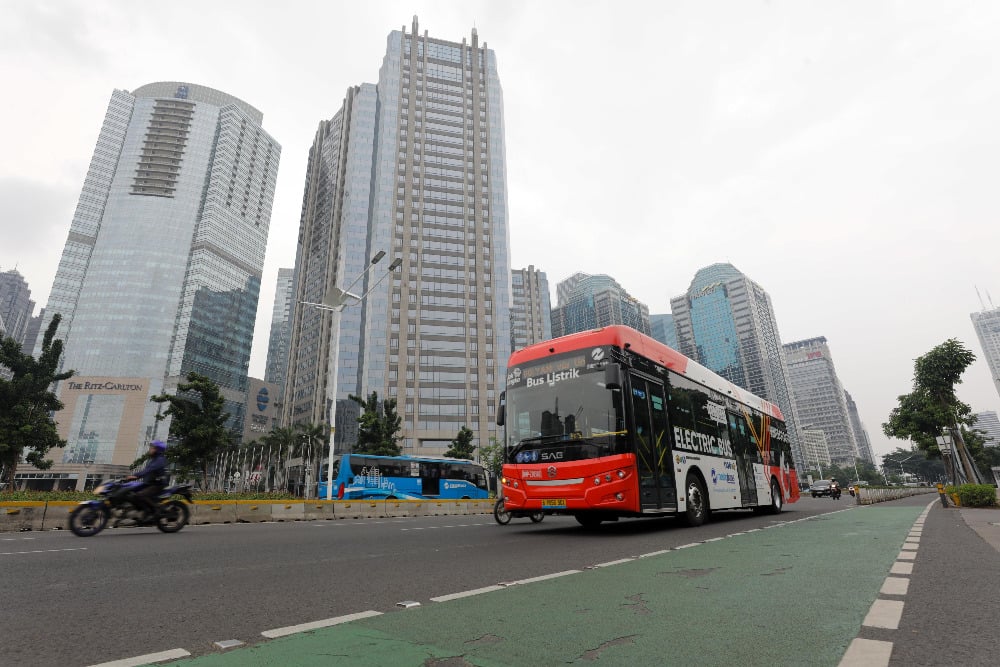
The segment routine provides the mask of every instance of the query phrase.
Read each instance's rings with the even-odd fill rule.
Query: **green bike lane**
[[[170,663],[198,667],[352,665],[500,666],[573,664],[650,665],[696,664],[701,665],[837,665],[868,612],[913,523],[924,507],[871,506],[850,509],[749,531],[541,581],[512,585],[480,594],[400,610],[268,641],[257,645]],[[563,570],[555,561],[552,572]]]

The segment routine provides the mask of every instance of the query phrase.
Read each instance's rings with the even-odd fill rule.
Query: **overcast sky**
[[[0,127],[4,127],[4,149],[0,154],[0,271],[18,266],[40,307],[45,304],[111,92],[162,80],[195,82],[233,94],[264,112],[264,128],[283,145],[250,373],[262,377],[277,268],[293,266],[307,155],[318,123],[338,111],[348,86],[376,81],[389,31],[410,25],[414,13],[431,36],[460,42],[473,29],[496,52],[505,103],[512,267],[533,265],[547,273],[554,299],[555,284],[577,271],[610,274],[654,313],[669,312],[669,298],[684,292],[699,267],[728,261],[770,292],[784,343],[820,335],[827,338],[842,382],[856,400],[878,455],[904,443],[885,439],[880,429],[900,394],[910,391],[914,359],[952,336],[982,355],[969,316],[992,289],[1000,306],[998,163],[1000,152],[1000,2],[763,1],[759,2],[475,2],[464,0],[429,2],[171,2],[168,6],[137,2],[5,0],[0,4]],[[1000,408],[987,366],[981,359],[967,371],[958,394],[978,411]]]

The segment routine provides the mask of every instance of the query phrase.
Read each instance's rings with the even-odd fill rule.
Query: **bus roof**
[[[544,358],[550,355],[592,347],[609,345],[630,350],[698,383],[720,392],[775,418],[784,421],[780,407],[743,389],[666,345],[629,327],[622,325],[612,325],[605,327],[572,334],[531,345],[516,351],[511,355],[508,367]]]

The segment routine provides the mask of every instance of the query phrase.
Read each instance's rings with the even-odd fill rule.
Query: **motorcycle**
[[[841,496],[842,492],[841,488],[838,486],[833,486],[830,493],[831,497],[835,500],[839,500]]]
[[[505,525],[509,523],[512,518],[528,518],[534,523],[540,523],[544,518],[544,513],[540,511],[522,510],[506,510],[504,500],[501,496],[495,503],[493,511],[493,515],[496,522],[501,525]]]
[[[69,514],[69,529],[78,537],[89,537],[101,532],[113,518],[113,527],[126,526],[155,526],[164,533],[179,532],[188,522],[190,513],[187,504],[173,496],[180,496],[188,502],[192,502],[192,486],[186,484],[167,487],[154,499],[155,512],[153,516],[133,502],[133,494],[143,486],[142,481],[109,480],[96,488],[93,492],[101,498],[82,502]]]

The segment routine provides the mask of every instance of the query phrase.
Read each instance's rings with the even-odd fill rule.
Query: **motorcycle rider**
[[[150,443],[148,451],[149,459],[144,467],[133,475],[126,477],[126,481],[141,479],[144,484],[133,494],[132,502],[145,516],[145,520],[152,520],[156,513],[155,498],[165,489],[167,478],[167,461],[165,456],[166,444],[159,440],[155,440]]]
[[[841,490],[839,484],[836,479],[831,479],[831,487],[830,494],[834,500],[839,500],[841,494]]]

